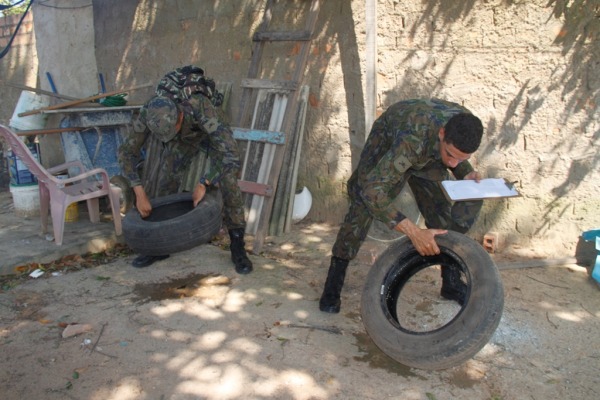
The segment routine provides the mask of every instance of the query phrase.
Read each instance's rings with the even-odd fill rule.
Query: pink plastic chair
[[[5,126],[0,125],[0,135],[6,139],[12,150],[28,168],[31,173],[37,177],[39,187],[42,233],[47,233],[48,217],[48,210],[51,214],[55,241],[56,245],[62,245],[66,212],[68,206],[73,203],[86,200],[91,223],[96,223],[100,222],[99,197],[108,196],[110,202],[116,234],[121,236],[122,230],[119,198],[121,194],[121,189],[115,186],[111,186],[107,172],[101,168],[97,168],[87,171],[80,161],[73,161],[45,169],[32,154],[26,145],[15,133]],[[79,174],[66,179],[58,179],[55,175],[66,171],[70,168],[77,168]]]

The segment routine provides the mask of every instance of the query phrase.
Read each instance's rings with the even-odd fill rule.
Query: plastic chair
[[[121,188],[111,185],[106,170],[99,168],[87,170],[80,161],[68,162],[48,169],[44,168],[32,154],[24,142],[12,131],[4,125],[0,125],[0,135],[6,139],[12,150],[28,168],[31,173],[37,177],[39,187],[42,234],[47,232],[49,209],[51,214],[55,241],[56,245],[62,245],[66,212],[68,206],[73,203],[85,200],[87,204],[90,220],[93,224],[100,222],[99,197],[108,196],[110,202],[116,234],[121,236],[122,230],[119,198],[121,194]],[[55,175],[69,170],[78,169],[78,175],[71,176],[67,179],[58,179]]]

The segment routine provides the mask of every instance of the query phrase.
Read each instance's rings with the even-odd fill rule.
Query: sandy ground
[[[333,242],[334,228],[313,223],[298,230],[295,235],[266,244],[264,256],[252,256],[256,272],[246,276],[235,275],[227,251],[216,245],[205,245],[175,255],[142,271],[129,266],[132,256],[121,257],[107,264],[54,276],[48,274],[0,292],[0,397],[4,399],[348,399],[497,399],[600,399],[600,294],[598,285],[580,265],[501,270],[505,293],[505,307],[501,323],[490,341],[470,362],[442,371],[428,371],[405,367],[387,357],[372,343],[360,319],[360,300],[364,279],[377,251],[366,246],[351,267],[343,294],[342,312],[336,316],[319,312],[317,304],[328,266],[328,253]],[[88,331],[64,339],[65,328],[74,329],[74,324],[89,324]]]

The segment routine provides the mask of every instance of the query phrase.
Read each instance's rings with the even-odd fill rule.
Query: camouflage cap
[[[161,96],[155,96],[148,101],[141,109],[140,114],[146,125],[153,135],[163,142],[167,142],[173,138],[177,133],[176,127],[179,113],[176,104],[170,98]]]

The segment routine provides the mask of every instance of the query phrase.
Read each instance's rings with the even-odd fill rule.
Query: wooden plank
[[[243,153],[244,157],[242,169],[241,179],[254,182],[258,182],[260,178],[260,170],[265,148],[265,143],[253,142],[247,142]],[[268,91],[262,90],[258,90],[254,107],[251,124],[251,129],[268,129],[273,111],[273,106],[275,98],[274,94]],[[257,213],[255,196],[247,193],[244,197],[245,212],[247,217],[246,224],[246,233],[255,234]]]
[[[298,83],[293,81],[282,81],[263,79],[243,79],[240,86],[243,88],[264,89],[282,90],[286,90],[290,91],[297,90]]]
[[[496,264],[498,269],[501,270],[532,268],[554,266],[561,266],[579,264],[579,261],[574,257],[566,257],[568,258],[548,259],[543,259],[520,261],[511,261],[497,262]]]
[[[267,98],[262,103],[263,109],[269,112],[263,112],[258,114],[261,124],[268,123],[268,130],[279,130],[285,117],[288,100],[287,94],[283,93],[275,93],[267,91],[261,91],[260,96]],[[278,146],[270,144],[264,144],[260,159],[255,160],[259,163],[257,174],[254,180],[259,183],[268,184],[272,187],[271,181],[273,174],[277,172],[273,168],[273,161],[278,152],[282,152],[285,146]],[[259,222],[263,217],[263,210],[265,198],[261,196],[253,196],[251,202],[247,227],[247,232],[254,234],[257,232]]]
[[[81,113],[92,113],[96,112],[117,111],[135,111],[141,109],[143,105],[135,105],[121,106],[109,107],[98,104],[95,106],[89,107],[73,108],[46,110],[40,111],[40,113],[45,114],[58,114]]]
[[[257,42],[258,41],[310,41],[312,36],[310,31],[303,30],[301,31],[282,31],[260,32],[256,32],[253,36],[253,41]]]
[[[32,92],[49,96],[66,100],[77,100],[77,98],[48,91],[14,83],[6,82],[0,80],[0,84],[13,87]]]
[[[283,132],[270,131],[266,130],[253,129],[234,127],[232,128],[233,132],[234,138],[238,140],[244,140],[260,142],[275,144],[280,144],[280,145],[285,143],[285,136]]]
[[[273,195],[273,190],[270,185],[262,184],[255,182],[246,181],[242,180],[238,180],[238,186],[240,187],[241,191],[245,193],[263,196],[269,197]]]
[[[45,134],[62,133],[62,132],[79,131],[84,130],[90,128],[78,127],[64,127],[60,128],[50,128],[46,129],[30,130],[14,132],[19,136],[29,136]]]
[[[288,211],[288,207],[291,198],[293,206],[293,198],[296,188],[296,183],[293,178],[293,174],[292,167],[294,159],[298,156],[297,151],[299,144],[299,137],[301,136],[300,125],[303,127],[303,115],[307,109],[305,107],[308,100],[308,86],[304,86],[301,91],[302,99],[297,110],[295,110],[296,114],[294,128],[290,133],[291,139],[291,143],[286,148],[284,159],[280,172],[278,189],[275,195],[274,203],[269,226],[269,235],[278,236],[284,233],[285,222]]]
[[[53,110],[66,108],[75,105],[107,97],[124,93],[146,87],[152,86],[152,83],[147,83],[145,84],[136,86],[126,89],[104,93],[92,96],[77,100],[75,100],[35,110],[19,113],[18,116],[21,117],[33,115],[38,114],[44,111],[49,110]]]
[[[374,121],[376,114],[377,84],[377,0],[366,0],[366,81],[365,104],[365,133],[364,137],[366,141]]]
[[[299,164],[301,157],[301,153],[305,127],[306,114],[308,102],[309,90],[309,86],[304,86],[301,92],[301,97],[302,101],[298,119],[299,119],[298,128],[295,137],[296,149],[293,153],[293,164],[290,170],[291,176],[291,182],[290,186],[287,210],[285,214],[285,221],[283,226],[282,233],[286,233],[291,231],[292,218],[295,196],[297,188],[297,176]]]

